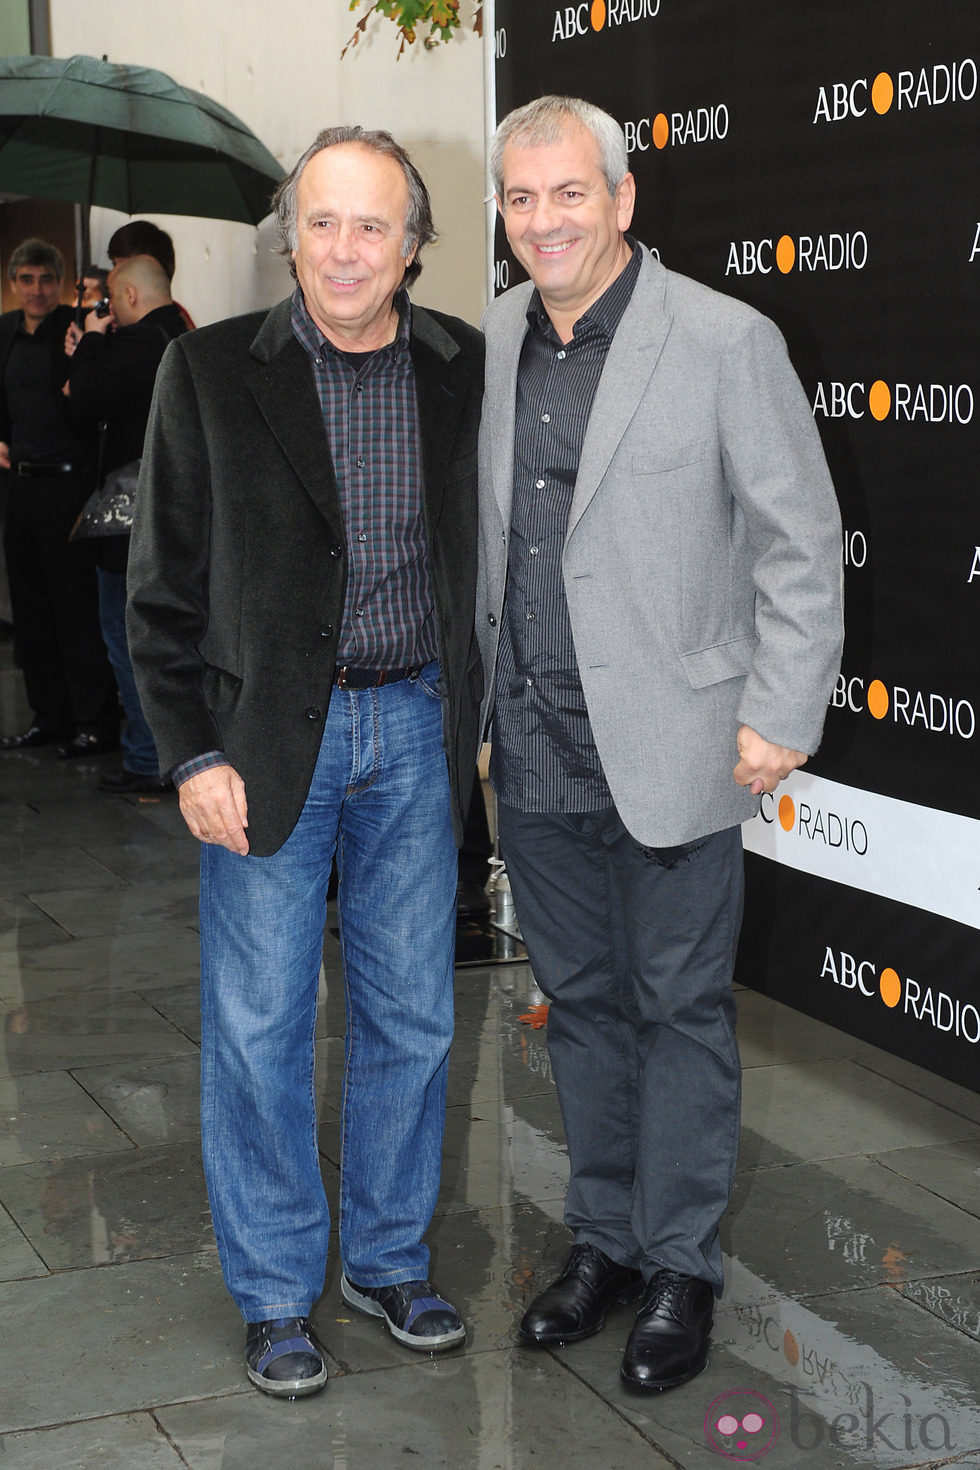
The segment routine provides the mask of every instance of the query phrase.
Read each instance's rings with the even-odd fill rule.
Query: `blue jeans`
[[[124,768],[136,774],[156,776],[160,774],[157,752],[150,728],[143,714],[137,691],[128,649],[125,621],[126,595],[126,573],[114,572],[98,567],[99,613],[102,634],[126,716],[121,735]]]
[[[359,1284],[373,1286],[426,1277],[429,1257],[422,1238],[433,1213],[439,1185],[449,1047],[452,1038],[456,868],[436,663],[417,678],[362,692],[333,689],[316,769],[301,815],[287,842],[271,857],[242,857],[215,845],[201,852],[202,1029],[202,1125],[204,1166],[225,1283],[247,1322],[307,1313],[323,1289],[330,1219],[321,1179],[314,1086],[314,1027],[328,883],[335,848],[347,1018],[341,1130],[340,1254],[344,1271]]]

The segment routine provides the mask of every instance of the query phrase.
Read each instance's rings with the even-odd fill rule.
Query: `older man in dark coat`
[[[274,309],[188,334],[168,348],[158,378],[130,558],[129,648],[163,766],[173,769],[187,826],[202,841],[203,1121],[205,1168],[225,1280],[246,1321],[247,1372],[262,1391],[291,1396],[321,1388],[327,1373],[307,1316],[323,1285],[330,1220],[320,1175],[313,1087],[313,1034],[328,877],[336,849],[348,1022],[341,1128],[340,1251],[345,1302],[385,1321],[397,1341],[423,1352],[451,1347],[466,1335],[457,1311],[429,1284],[425,1233],[438,1191],[452,1000],[456,850],[472,775],[482,677],[474,636],[476,436],[482,388],[482,341],[473,327],[410,304],[404,289],[418,273],[418,249],[433,237],[427,191],[405,152],[387,134],[338,127],[320,135],[279,191],[277,211],[298,288]]]

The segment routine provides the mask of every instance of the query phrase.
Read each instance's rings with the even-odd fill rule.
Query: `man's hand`
[[[192,835],[203,842],[223,846],[232,852],[244,855],[250,850],[245,830],[247,823],[247,806],[244,783],[232,766],[225,764],[209,768],[191,777],[179,787],[179,795],[181,812]]]
[[[808,758],[804,753],[770,743],[747,725],[742,725],[737,734],[736,741],[740,759],[734,769],[733,776],[736,783],[742,786],[748,786],[753,795],[774,791],[779,782],[805,763]]]
[[[81,327],[72,321],[67,328],[64,345],[64,352],[67,357],[72,357],[78,344],[81,340],[83,333]]]
[[[85,316],[85,333],[96,332],[103,335],[108,333],[114,324],[111,314],[99,316],[94,309]]]
[[[11,465],[9,445],[5,442],[0,441],[0,469],[9,470]]]

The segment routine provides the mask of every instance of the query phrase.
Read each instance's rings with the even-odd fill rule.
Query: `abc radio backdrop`
[[[550,0],[495,0],[486,34],[494,37],[491,120],[544,92],[580,94],[608,110],[624,125],[639,195],[633,230],[670,267],[751,303],[779,323],[808,395],[837,487],[845,530],[846,648],[821,750],[745,827],[747,906],[737,979],[968,1087],[980,1088],[980,636],[980,376],[977,353],[980,216],[977,194],[980,26],[977,1],[817,0],[602,0],[558,6]],[[497,222],[494,279],[498,291],[523,279]]]

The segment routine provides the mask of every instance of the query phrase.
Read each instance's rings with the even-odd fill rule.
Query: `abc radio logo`
[[[814,806],[801,799],[798,804],[788,793],[784,793],[777,802],[774,793],[766,793],[761,797],[759,816],[768,826],[777,823],[786,833],[823,846],[864,857],[869,850],[869,838],[867,829],[863,821]]]
[[[858,421],[868,416],[877,422],[923,423],[967,426],[973,422],[975,410],[975,394],[970,384],[917,383],[896,381],[890,384],[878,378],[867,387],[863,381],[847,383],[841,381],[817,382],[811,411],[814,416],[833,420],[848,419]]]
[[[892,723],[910,728],[920,728],[925,732],[971,740],[976,732],[977,724],[976,710],[968,699],[935,692],[912,690],[897,684],[888,687],[881,679],[873,679],[866,686],[863,678],[840,673],[829,703],[831,708],[846,709],[856,714],[867,712],[875,721],[882,722],[891,717]]]
[[[656,18],[659,13],[661,0],[585,0],[581,3],[556,9],[554,16],[552,43],[563,41],[600,32],[607,28]]]
[[[775,271],[784,275],[797,271],[801,273],[822,271],[863,270],[869,259],[869,244],[867,235],[862,229],[852,232],[832,232],[817,235],[801,234],[795,237],[785,233],[776,239],[769,237],[757,240],[730,241],[725,275],[749,276],[757,274],[768,275]]]
[[[659,112],[653,118],[627,119],[622,123],[628,153],[645,152],[651,149],[662,150],[670,146],[683,146],[693,143],[701,144],[727,139],[730,123],[729,109],[725,103],[719,103],[671,113]]]
[[[862,118],[871,113],[884,117],[894,108],[898,112],[914,110],[920,106],[937,106],[974,100],[978,89],[978,71],[975,59],[967,58],[957,62],[939,63],[914,70],[900,70],[894,76],[884,71],[877,74],[870,83],[863,77],[850,82],[837,82],[819,87],[812,124],[835,123],[850,118]]]
[[[864,1000],[878,999],[888,1010],[904,1016],[918,1024],[928,1025],[940,1033],[951,1035],[975,1045],[980,1043],[980,1011],[975,1004],[951,996],[946,992],[908,976],[903,977],[892,965],[879,969],[876,961],[857,958],[851,954],[827,945],[819,978],[830,982]]]

